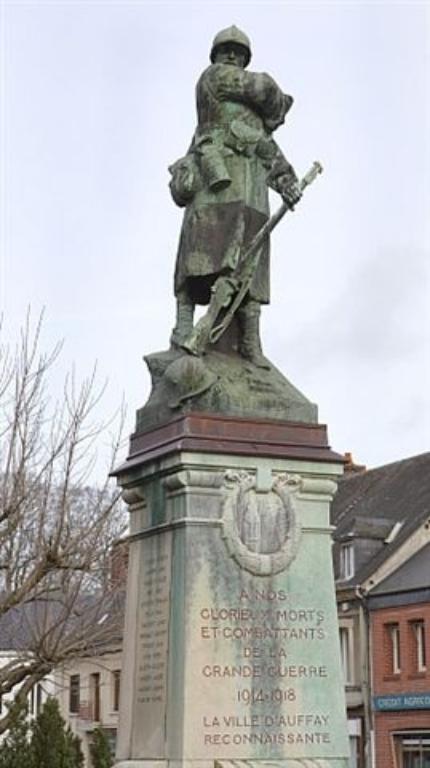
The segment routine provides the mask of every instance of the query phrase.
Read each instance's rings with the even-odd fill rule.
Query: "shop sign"
[[[373,696],[373,709],[376,711],[390,711],[405,710],[430,709],[430,692],[418,693],[398,694],[379,696]]]

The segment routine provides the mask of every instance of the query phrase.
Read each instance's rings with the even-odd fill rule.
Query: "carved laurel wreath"
[[[222,528],[222,535],[229,553],[241,567],[253,574],[263,576],[275,574],[285,570],[296,556],[300,542],[301,530],[297,515],[294,496],[300,489],[301,483],[300,477],[283,474],[275,476],[271,488],[267,493],[274,492],[281,501],[287,524],[288,529],[284,542],[276,552],[269,553],[253,552],[241,538],[237,523],[237,511],[247,494],[256,488],[256,478],[246,472],[239,472],[227,471],[224,476],[224,489],[225,493],[223,505]]]

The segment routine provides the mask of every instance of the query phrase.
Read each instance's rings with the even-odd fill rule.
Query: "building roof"
[[[393,593],[397,594],[400,592],[408,591],[425,590],[428,594],[430,587],[430,542],[417,552],[397,569],[372,589],[372,595]]]
[[[21,604],[6,611],[0,618],[0,651],[12,651],[32,654],[44,651],[51,644],[57,644],[62,635],[67,637],[67,642],[74,645],[83,652],[93,653],[99,651],[101,647],[108,647],[121,644],[125,601],[125,592],[119,589],[110,600],[99,600],[96,595],[82,596],[72,612],[65,610],[64,602],[60,600],[36,600]]]
[[[334,534],[335,544],[335,569],[338,580],[340,575],[336,562],[340,559],[336,556],[342,543],[354,540],[355,556],[355,572],[351,579],[344,580],[345,585],[352,586],[360,584],[374,573],[378,567],[400,547],[430,516],[430,453],[426,453],[374,469],[346,475],[340,482],[331,510],[331,520],[336,529]]]
[[[12,608],[0,617],[0,651],[22,651],[26,650],[32,646],[33,622],[37,621],[36,616],[37,607],[35,603],[19,608]]]

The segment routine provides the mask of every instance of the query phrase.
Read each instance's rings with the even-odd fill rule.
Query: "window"
[[[43,701],[43,687],[41,683],[36,684],[38,685],[32,687],[29,693],[28,700],[28,705],[29,713],[34,716],[39,714],[41,710]]]
[[[359,752],[360,742],[358,737],[349,735],[350,758],[349,763],[350,768],[356,768],[359,764]]]
[[[425,625],[424,620],[418,620],[411,622],[411,626],[415,642],[415,647],[416,669],[418,672],[422,672],[426,670],[426,658],[425,635]]]
[[[353,680],[353,660],[352,637],[352,632],[350,627],[340,627],[339,631],[340,639],[340,643],[341,657],[344,679],[345,684],[352,684]]]
[[[112,673],[112,708],[114,712],[119,712],[120,690],[120,678],[121,674],[120,670],[114,670]]]
[[[430,731],[424,732],[411,731],[408,733],[394,734],[394,742],[397,760],[397,764],[403,768],[428,768],[430,764]]]
[[[42,686],[39,682],[36,687],[36,715],[39,715],[41,711],[42,705],[42,697],[43,691]]]
[[[80,707],[80,674],[70,675],[69,682],[69,712],[75,714],[79,713]]]
[[[90,693],[91,709],[92,719],[97,722],[100,722],[100,673],[92,673],[90,676]]]
[[[340,551],[340,579],[351,579],[354,575],[354,549],[352,543],[342,544]]]
[[[388,657],[390,660],[390,665],[389,674],[399,674],[401,670],[400,638],[400,628],[398,623],[391,623],[386,625],[386,635],[388,642]]]

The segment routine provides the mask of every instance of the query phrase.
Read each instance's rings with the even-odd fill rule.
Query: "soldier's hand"
[[[281,190],[281,194],[284,201],[291,209],[298,203],[302,196],[302,192],[300,188],[299,182],[295,179],[291,178],[287,178],[282,185]]]

